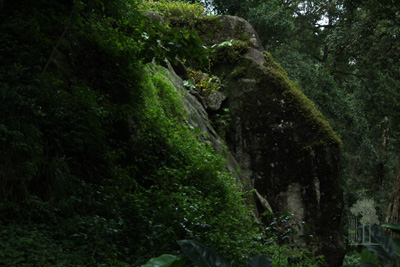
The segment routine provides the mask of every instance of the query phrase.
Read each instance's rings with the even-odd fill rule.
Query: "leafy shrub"
[[[44,224],[34,225],[30,224],[23,226],[16,224],[12,224],[6,226],[2,225],[0,233],[1,234],[0,245],[0,263],[9,266],[50,266],[54,265],[63,266],[68,266],[80,264],[90,265],[93,264],[93,260],[79,250],[71,250],[72,244],[66,240],[62,242],[59,242],[52,233],[51,228]]]
[[[221,249],[222,253],[230,259],[241,262],[257,245],[257,240],[261,234],[249,213],[249,209],[245,203],[240,193],[240,182],[224,171],[225,161],[211,149],[197,140],[197,132],[179,123],[187,116],[180,104],[179,95],[167,81],[172,79],[166,71],[159,67],[152,69],[153,74],[148,77],[145,88],[145,103],[140,112],[140,121],[135,122],[138,133],[135,140],[140,158],[136,157],[142,175],[138,182],[138,186],[132,200],[127,203],[127,209],[123,213],[130,230],[135,230],[130,234],[135,236],[137,251],[137,258],[154,257],[161,253],[168,253],[170,249],[176,247],[175,240],[185,238],[194,239]],[[173,111],[167,114],[166,110]]]
[[[301,264],[301,266],[313,266],[316,264],[319,266],[326,266],[323,255],[316,256],[303,245],[301,244],[296,245],[294,238],[299,238],[312,239],[312,236],[308,235],[297,236],[299,231],[305,228],[305,224],[300,225],[294,221],[292,212],[285,212],[281,214],[273,214],[269,212],[265,212],[262,216],[263,220],[263,225],[265,228],[266,234],[263,240],[264,244],[268,246],[268,252],[266,253],[271,259],[274,266],[289,266]]]
[[[347,253],[346,254],[343,261],[343,266],[353,266],[359,263],[360,261],[360,253],[359,253],[356,251],[352,251]]]
[[[189,76],[191,80],[195,85],[198,90],[206,95],[219,90],[222,86],[222,84],[219,78],[215,76],[210,76],[205,73],[203,73],[199,71],[189,71]]]

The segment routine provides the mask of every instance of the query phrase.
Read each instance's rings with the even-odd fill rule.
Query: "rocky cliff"
[[[174,68],[182,78],[189,77],[196,88],[189,93],[185,93],[185,104],[190,113],[189,123],[203,132],[202,138],[218,151],[222,151],[225,143],[228,149],[223,151],[229,160],[229,169],[234,170],[240,168],[239,177],[256,190],[255,198],[259,215],[270,208],[277,214],[287,211],[292,212],[297,222],[308,226],[300,228],[300,233],[292,242],[305,243],[313,250],[324,255],[330,266],[340,266],[344,253],[344,248],[339,229],[339,225],[343,206],[342,189],[338,173],[341,142],[312,102],[289,80],[285,72],[263,48],[257,34],[249,23],[240,18],[231,16],[223,16],[198,22],[196,28],[205,44],[213,48],[211,66],[208,73],[196,78],[193,72],[186,73],[184,66]],[[220,86],[210,91],[201,84],[206,78],[209,82],[214,75],[219,78]],[[310,242],[300,238],[301,234],[315,236]],[[182,92],[182,81],[175,75],[175,83]]]
[[[340,188],[336,174],[340,142],[309,100],[289,82],[285,74],[263,50],[251,25],[236,17],[208,17],[188,3],[182,9],[181,2],[161,1],[142,1],[175,11],[175,19],[150,12],[151,19],[167,24],[151,23],[141,13],[145,11],[128,1],[0,1],[0,100],[0,222],[2,251],[0,263],[9,266],[140,266],[164,254],[179,254],[178,240],[194,240],[210,247],[235,266],[244,266],[252,255],[267,254],[275,265],[287,265],[289,257],[299,256],[303,265],[316,266],[318,259],[311,259],[303,249],[292,251],[275,243],[265,245],[265,241],[276,240],[276,235],[268,235],[255,221],[264,218],[259,214],[269,209],[277,215],[286,210],[294,212],[298,221],[304,220],[310,225],[304,232],[315,236],[309,247],[325,254],[330,265],[337,265],[341,258],[340,241],[337,225],[341,208]],[[193,29],[197,30],[208,48],[204,50]],[[211,64],[203,68],[196,64],[196,58],[201,64],[211,58]],[[253,203],[253,208],[244,201],[245,196]],[[185,16],[184,10],[189,10],[193,16]]]

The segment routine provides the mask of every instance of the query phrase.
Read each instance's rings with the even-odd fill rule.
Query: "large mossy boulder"
[[[339,176],[339,159],[341,142],[312,101],[307,98],[288,78],[287,74],[272,58],[268,52],[263,51],[257,34],[249,23],[240,18],[231,16],[221,16],[212,21],[208,20],[203,24],[199,23],[199,33],[207,45],[216,44],[211,70],[213,75],[219,76],[224,82],[223,92],[227,97],[222,106],[230,111],[230,122],[224,134],[229,148],[243,171],[251,180],[254,187],[270,204],[275,213],[291,211],[298,223],[305,222],[308,227],[300,229],[302,234],[313,234],[314,238],[308,245],[311,249],[323,255],[330,266],[340,266],[344,255],[344,247],[339,228],[343,206],[342,186]],[[265,205],[258,204],[259,212],[265,211]],[[298,239],[294,242],[305,242]],[[210,29],[206,33],[203,28]]]

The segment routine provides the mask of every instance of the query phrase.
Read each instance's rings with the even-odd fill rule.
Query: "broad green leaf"
[[[182,249],[182,250],[186,257],[188,257],[196,266],[201,267],[229,267],[229,264],[219,255],[214,251],[206,246],[191,240],[179,240],[178,243]]]
[[[394,232],[399,232],[400,230],[400,223],[387,223],[389,224],[385,224],[381,225],[382,228],[386,228],[396,231]]]
[[[400,246],[395,243],[397,257],[400,257]]]
[[[267,256],[263,255],[257,255],[255,256],[249,260],[246,266],[247,267],[272,267],[272,263],[270,259]]]
[[[369,249],[363,248],[361,252],[360,264],[361,263],[372,263],[377,265],[379,264],[378,260],[379,261],[378,257],[373,253],[368,250]]]
[[[376,225],[368,226],[370,225],[365,225],[359,228],[364,229],[366,237],[372,236],[370,240],[371,244],[363,244],[367,249],[379,257],[387,261],[394,260],[396,257],[396,248],[394,244],[393,239],[384,232],[382,228]]]
[[[179,256],[172,255],[168,254],[164,254],[160,256],[159,257],[150,259],[146,264],[141,266],[142,267],[181,267],[185,265],[186,259]]]
[[[230,41],[225,41],[219,44],[218,46],[232,46],[233,44],[233,40],[228,40]]]

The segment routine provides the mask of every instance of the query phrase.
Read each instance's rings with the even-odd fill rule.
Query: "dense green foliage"
[[[0,215],[0,262],[9,266],[134,265],[144,263],[151,257],[172,251],[177,247],[176,239],[191,238],[217,246],[230,260],[239,261],[260,248],[259,242],[260,234],[240,193],[240,183],[226,171],[223,159],[197,140],[197,132],[183,125],[187,113],[180,103],[180,96],[168,81],[168,72],[153,64],[144,65],[153,58],[174,60],[176,55],[201,58],[203,49],[199,40],[192,31],[166,28],[154,22],[150,23],[138,11],[134,2],[118,1],[75,1],[66,3],[42,1],[6,1],[1,13],[1,54],[0,79],[1,83],[0,130]]]
[[[196,33],[190,29],[174,28],[174,23],[164,26],[143,16],[136,1],[79,0],[71,1],[6,1],[0,4],[0,100],[0,254],[0,264],[11,266],[136,266],[164,253],[174,253],[178,248],[177,239],[192,239],[211,246],[233,264],[243,264],[252,255],[266,253],[280,266],[286,265],[289,254],[298,256],[301,252],[277,246],[275,235],[265,236],[262,225],[256,224],[241,184],[234,175],[226,171],[224,159],[198,139],[198,130],[186,125],[187,113],[181,101],[181,96],[171,84],[173,78],[166,68],[165,59],[175,64],[177,57],[198,62],[199,66],[208,62],[204,48]],[[199,6],[182,5],[199,17]],[[305,253],[301,259],[305,265],[312,262]],[[182,13],[172,15],[184,18],[186,10],[179,8]],[[175,5],[165,2],[161,9]],[[273,240],[264,246],[264,240]]]
[[[165,65],[164,59],[176,64],[176,57],[203,65],[209,63],[204,48],[192,29],[198,18],[212,20],[213,16],[206,17],[201,6],[169,1],[99,0],[49,1],[3,0],[0,6],[0,263],[8,266],[139,265],[164,253],[172,253],[178,249],[177,240],[187,238],[209,245],[235,264],[244,264],[247,259],[258,253],[266,253],[276,266],[288,265],[288,256],[301,258],[303,264],[311,264],[305,250],[293,250],[281,240],[286,234],[268,231],[267,237],[261,229],[267,227],[255,224],[240,184],[231,173],[226,173],[224,159],[197,139],[198,131],[184,125],[187,115],[180,96],[171,86],[169,72],[158,64]],[[250,21],[259,33],[264,45],[310,99],[314,101],[343,140],[343,179],[346,185],[346,199],[349,206],[362,197],[371,197],[379,204],[380,216],[384,215],[398,150],[400,83],[399,8],[390,1],[340,1],[216,0],[204,1],[215,13],[239,15]],[[246,42],[232,41],[213,48],[210,60],[233,60],[223,53],[239,55],[247,48]],[[153,10],[163,13],[167,23],[162,25],[143,16],[142,10]],[[209,80],[202,80],[206,89],[214,84]]]
[[[218,266],[221,267],[230,267],[229,263],[215,251],[204,245],[191,240],[181,240],[177,242],[181,248],[183,256],[177,256],[166,254],[156,258],[151,259],[151,260],[140,267],[166,267],[173,266],[177,267],[192,266],[188,261],[192,262],[195,266],[202,267]],[[267,256],[259,254],[253,257],[247,262],[246,267],[271,267],[271,260]]]

